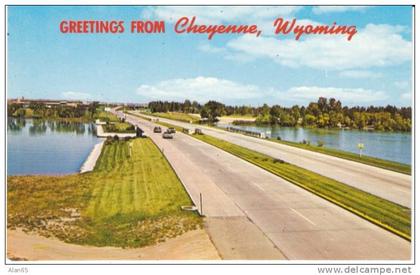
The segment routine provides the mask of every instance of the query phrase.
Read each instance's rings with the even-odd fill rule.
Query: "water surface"
[[[95,145],[100,142],[95,133],[95,127],[93,124],[81,123],[74,123],[33,119],[24,119],[8,118],[7,139],[7,171],[8,175],[49,174],[66,174],[78,172],[81,166]]]

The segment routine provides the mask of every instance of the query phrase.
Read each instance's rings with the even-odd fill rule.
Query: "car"
[[[162,131],[161,127],[154,127],[153,132],[156,133],[161,133]]]
[[[172,134],[175,134],[176,132],[175,128],[171,127],[167,129],[167,133],[168,132]]]
[[[162,135],[163,138],[166,139],[173,139],[174,136],[173,133],[172,133],[167,130],[168,131],[165,131]]]

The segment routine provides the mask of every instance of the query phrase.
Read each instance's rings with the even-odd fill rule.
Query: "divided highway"
[[[206,217],[207,229],[212,240],[224,259],[297,259],[301,260],[314,259],[351,259],[356,260],[381,259],[408,260],[411,256],[411,243],[371,223],[260,168],[208,144],[187,135],[177,133],[173,140],[164,140],[161,135],[153,132],[154,124],[131,115],[126,115],[127,121],[142,128],[145,132],[157,145],[171,164],[197,206],[200,206],[200,192],[203,197],[203,213]]]
[[[203,133],[227,141],[282,160],[341,182],[407,207],[411,208],[412,203],[411,194],[411,176],[360,163],[318,153],[269,141],[255,138],[210,127],[199,125],[195,125],[163,118],[158,118],[160,121],[187,128],[198,128],[202,129]],[[157,118],[150,116],[148,118]]]

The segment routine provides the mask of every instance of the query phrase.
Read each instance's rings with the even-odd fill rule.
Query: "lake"
[[[101,140],[96,137],[95,126],[92,124],[41,120],[37,119],[24,119],[8,118],[7,135],[7,171],[8,175],[12,175],[47,174],[51,175],[66,174],[78,172],[83,163],[93,148]]]
[[[395,132],[362,131],[356,130],[322,129],[285,127],[273,126],[246,126],[219,124],[220,127],[226,127],[228,126],[252,131],[263,132],[271,132],[271,137],[275,138],[279,137],[283,140],[298,142],[305,140],[309,140],[311,144],[316,145],[318,141],[324,142],[324,146],[354,153],[359,153],[358,143],[364,143],[363,155],[366,155],[407,164],[411,164],[411,133]]]

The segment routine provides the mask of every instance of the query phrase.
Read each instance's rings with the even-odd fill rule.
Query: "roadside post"
[[[132,145],[133,145],[131,141],[129,144],[129,155],[130,159],[132,155]]]
[[[364,148],[364,144],[362,143],[358,143],[358,145],[357,145],[359,149],[359,156],[361,159],[362,155],[362,151]]]
[[[203,208],[202,197],[202,193],[200,193],[200,215],[203,216]]]

